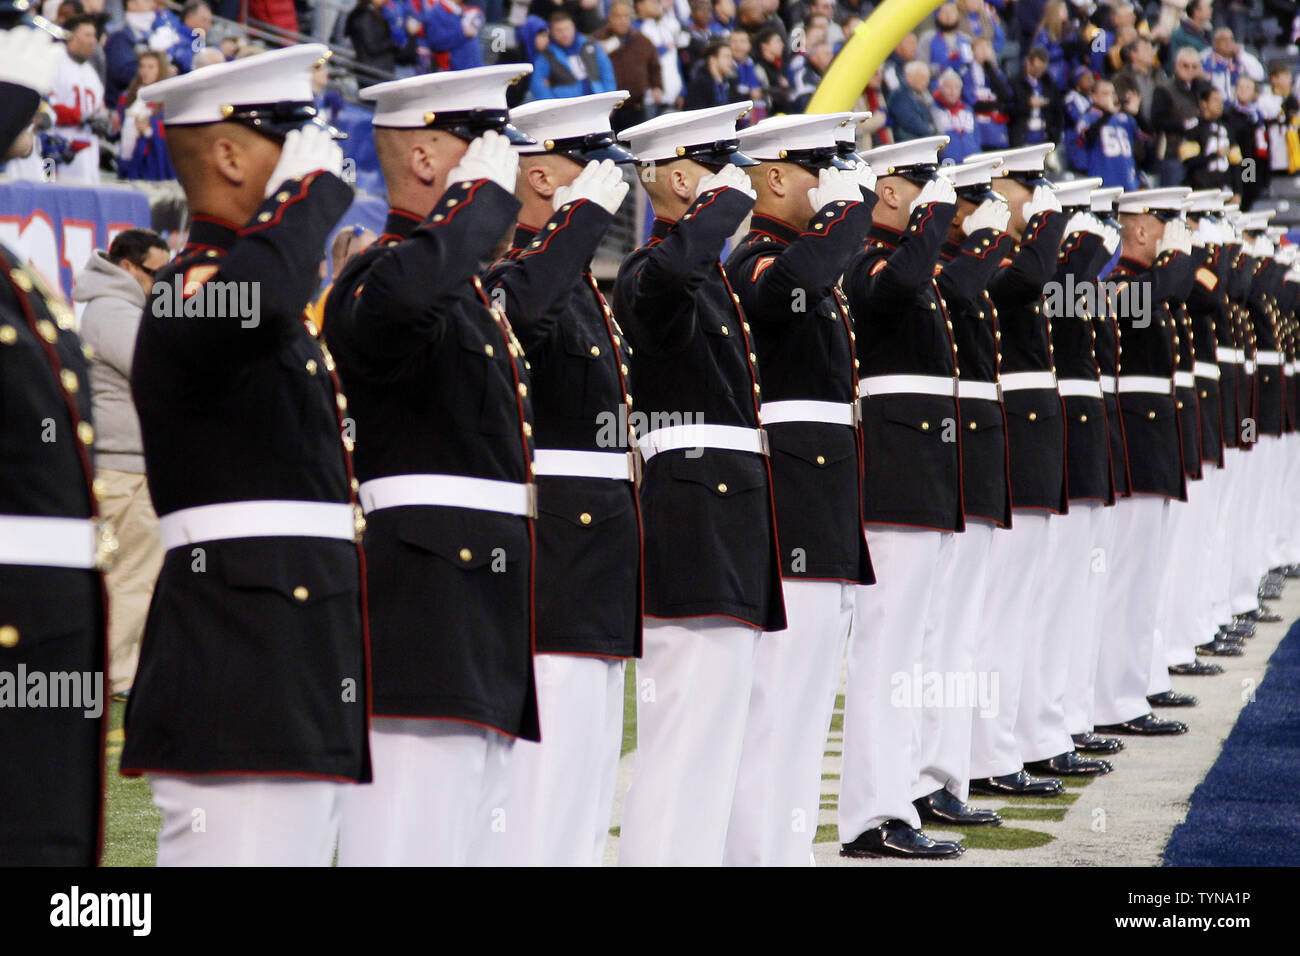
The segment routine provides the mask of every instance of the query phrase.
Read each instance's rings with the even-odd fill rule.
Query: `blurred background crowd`
[[[298,41],[325,39],[337,55],[317,71],[318,106],[331,121],[360,138],[349,149],[362,188],[381,191],[358,89],[385,79],[496,62],[529,61],[535,66],[529,81],[514,90],[519,101],[624,89],[631,95],[615,116],[618,129],[663,112],[752,99],[751,123],[769,114],[803,112],[831,64],[876,5],[869,0],[482,0],[482,7],[441,0],[150,0],[46,0],[42,13],[68,30],[65,61],[43,117],[40,155],[8,164],[11,177],[93,183],[109,178],[168,181],[173,175],[156,106],[140,100],[139,89],[162,77]],[[1295,93],[1300,4],[1291,0],[1166,0],[1159,2],[1068,0],[949,0],[901,43],[861,93],[858,106],[875,114],[862,128],[863,146],[944,132],[952,138],[945,157],[955,161],[982,149],[1052,140],[1058,173],[1101,176],[1108,185],[1228,186],[1248,208],[1269,195],[1270,179],[1300,170],[1300,110]]]

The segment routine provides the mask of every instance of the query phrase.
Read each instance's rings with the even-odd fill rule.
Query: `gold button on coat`
[[[462,548],[459,553],[459,556],[462,561],[467,563],[472,560],[473,554],[468,548]]]
[[[591,514],[584,512],[579,515],[579,521],[584,525],[589,525],[592,520]]]
[[[304,586],[299,585],[293,589],[293,595],[296,600],[300,602],[304,602],[310,597],[309,590]]]
[[[717,492],[726,494],[728,487],[725,483],[719,483],[717,486]]]
[[[11,648],[17,645],[20,636],[17,628],[11,625],[0,626],[0,647]]]

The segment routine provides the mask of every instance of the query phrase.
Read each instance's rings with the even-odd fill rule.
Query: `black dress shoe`
[[[961,843],[946,841],[934,841],[922,832],[897,819],[892,819],[872,829],[865,831],[850,843],[842,844],[840,855],[847,857],[894,857],[910,859],[950,859],[961,855],[965,851]]]
[[[1178,735],[1188,732],[1188,726],[1180,721],[1157,718],[1151,713],[1117,724],[1099,725],[1095,729],[1098,733],[1147,736]]]
[[[1027,771],[1052,777],[1069,776],[1098,776],[1111,772],[1113,768],[1109,761],[1082,756],[1073,750],[1043,760],[1028,762],[1024,765]]]
[[[1173,665],[1168,668],[1169,674],[1177,676],[1211,676],[1223,673],[1223,668],[1219,665],[1197,660],[1189,663]]]
[[[1124,748],[1123,741],[1115,737],[1104,737],[1092,732],[1086,732],[1079,734],[1073,734],[1072,739],[1075,744],[1076,750],[1086,754],[1115,754]]]
[[[1256,627],[1252,622],[1246,621],[1235,621],[1228,624],[1220,625],[1220,632],[1225,633],[1230,633],[1245,638],[1250,638],[1255,635]]]
[[[1226,630],[1220,630],[1212,640],[1244,646],[1247,636],[1238,632]]]
[[[1170,690],[1159,694],[1147,696],[1148,703],[1154,707],[1191,707],[1198,705],[1198,700],[1195,696],[1187,694],[1180,694]]]
[[[976,809],[964,803],[944,788],[912,801],[922,821],[935,824],[959,826],[1000,826],[1003,821],[998,813],[990,809]]]
[[[1196,646],[1195,651],[1198,655],[1207,656],[1231,656],[1238,657],[1243,655],[1244,651],[1241,645],[1224,641],[1216,640],[1205,644]]]
[[[1257,623],[1275,623],[1281,621],[1281,617],[1262,605],[1261,607],[1252,610],[1236,617],[1240,620],[1246,620]]]
[[[1285,567],[1282,573],[1286,578],[1291,579],[1300,578],[1300,565],[1294,564]]]
[[[1064,786],[1060,779],[1032,777],[1023,769],[1015,773],[996,777],[974,779],[970,781],[970,793],[975,794],[993,796],[1024,796],[1047,797],[1059,796],[1064,792]]]

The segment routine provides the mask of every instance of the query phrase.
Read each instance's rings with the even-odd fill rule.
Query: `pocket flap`
[[[765,486],[767,479],[767,470],[764,461],[738,453],[731,454],[706,451],[701,457],[693,458],[677,455],[670,462],[670,473],[673,478],[702,485],[720,497],[729,497]]]
[[[516,520],[511,516],[482,513],[467,516],[458,509],[436,507],[411,507],[403,509],[395,524],[395,533],[398,539],[415,548],[433,554],[466,571],[480,569],[503,557],[508,563],[518,559],[506,545],[516,540],[517,533],[502,533],[500,521],[510,522]]]
[[[322,542],[311,539],[296,539],[286,545],[282,539],[266,540],[246,538],[195,545],[207,548],[224,581],[234,590],[273,591],[290,600],[303,604],[311,604],[358,590],[360,585],[356,560],[349,542],[335,541]],[[325,543],[344,547],[321,547]]]
[[[851,434],[837,426],[827,426],[843,433],[830,437],[804,431],[799,434],[785,434],[786,428],[779,426],[769,432],[773,451],[789,455],[816,466],[824,467],[849,458],[856,458],[857,446]]]
[[[606,521],[624,515],[633,507],[632,500],[625,483],[611,480],[542,479],[539,490],[539,512],[564,520],[578,527],[594,529]]]

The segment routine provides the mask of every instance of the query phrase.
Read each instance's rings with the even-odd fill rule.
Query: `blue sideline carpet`
[[[1273,655],[1264,678],[1255,692],[1255,701],[1246,703],[1214,766],[1193,793],[1186,820],[1174,830],[1163,854],[1166,866],[1300,866],[1300,621],[1295,621]]]

